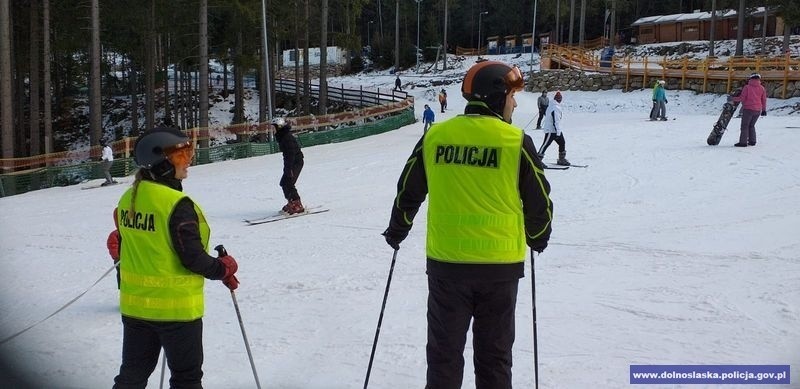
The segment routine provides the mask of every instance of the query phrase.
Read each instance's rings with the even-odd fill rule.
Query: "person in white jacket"
[[[559,150],[559,156],[556,163],[559,165],[569,166],[570,162],[566,158],[565,139],[562,132],[562,110],[560,104],[563,98],[561,92],[557,91],[547,108],[545,115],[543,128],[544,134],[544,140],[538,152],[540,159],[544,159],[544,155],[546,150],[554,140],[558,144]]]
[[[100,141],[103,148],[101,160],[102,160],[103,170],[106,180],[102,185],[104,186],[109,185],[116,184],[118,181],[113,180],[110,172],[111,166],[112,168],[114,158],[112,149],[108,143],[104,141]]]

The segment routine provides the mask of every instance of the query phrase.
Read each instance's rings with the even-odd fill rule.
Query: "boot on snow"
[[[556,163],[558,164],[556,165],[569,166],[571,165],[569,161],[565,158],[566,156],[566,151],[561,151],[560,150],[558,159]]]
[[[294,200],[290,200],[288,204],[289,208],[286,212],[291,215],[292,214],[302,213],[305,212],[305,209],[300,200],[301,199],[298,199]]]

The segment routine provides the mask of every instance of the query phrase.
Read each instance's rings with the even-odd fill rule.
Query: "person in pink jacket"
[[[742,90],[740,96],[734,98],[733,100],[742,104],[742,115],[739,142],[733,146],[739,147],[756,146],[756,137],[755,124],[759,116],[767,116],[766,105],[766,92],[760,81],[760,75],[757,73],[753,73]]]

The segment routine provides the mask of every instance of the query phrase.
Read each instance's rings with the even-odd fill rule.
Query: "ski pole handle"
[[[220,258],[228,255],[227,251],[226,250],[222,244],[215,246],[214,250],[216,250]]]

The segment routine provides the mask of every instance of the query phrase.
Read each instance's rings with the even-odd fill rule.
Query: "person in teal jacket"
[[[666,121],[666,103],[668,103],[664,86],[666,81],[660,80],[657,85],[655,90],[653,98],[657,108],[655,117],[651,116],[651,120],[655,121],[656,120]]]
[[[516,299],[519,280],[523,276],[526,247],[541,253],[546,247],[551,233],[553,205],[549,197],[550,186],[531,138],[520,129],[510,124],[516,101],[513,95],[524,87],[521,70],[496,61],[484,61],[470,68],[463,81],[462,94],[468,102],[464,113],[430,128],[417,143],[400,177],[388,227],[383,234],[388,245],[397,251],[408,234],[421,204],[428,197],[427,233],[426,246],[428,284],[427,339],[427,388],[461,388],[464,364],[463,354],[467,332],[472,324],[476,386],[480,389],[510,389]]]

